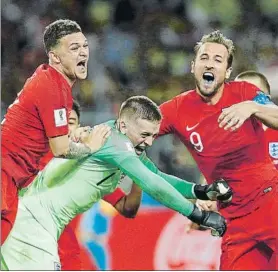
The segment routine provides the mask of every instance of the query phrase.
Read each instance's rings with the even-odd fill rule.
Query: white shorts
[[[12,230],[1,249],[1,270],[7,269],[10,270],[61,270],[60,260],[58,254],[58,249],[57,240],[37,221],[26,207],[19,200],[19,205],[15,223]]]

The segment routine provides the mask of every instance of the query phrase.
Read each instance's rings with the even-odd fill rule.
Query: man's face
[[[71,110],[69,117],[69,124],[68,122],[69,131],[70,135],[72,133],[80,126],[78,117],[75,111],[73,110]]]
[[[139,119],[130,119],[126,122],[120,121],[120,125],[121,131],[122,132],[129,138],[133,145],[135,149],[137,155],[141,155],[144,150],[148,147],[151,146],[155,138],[158,134],[160,126],[160,122],[156,121],[151,121],[143,119],[137,118]]]
[[[54,50],[59,59],[61,65],[64,73],[67,77],[73,81],[77,79],[85,79],[87,76],[87,65],[89,57],[89,50],[88,43],[85,36],[82,32],[72,33],[61,38],[58,44]]]
[[[196,55],[195,59],[192,63],[191,72],[194,73],[195,80],[197,87],[197,89],[202,96],[206,97],[210,97],[214,96],[217,92],[219,88],[224,84],[225,78],[229,78],[231,72],[231,68],[227,69],[228,61],[228,51],[226,47],[222,44],[214,43],[207,42],[200,47]]]

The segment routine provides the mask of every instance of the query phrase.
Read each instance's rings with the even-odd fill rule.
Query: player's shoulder
[[[63,75],[51,66],[47,64],[41,64],[36,70],[33,76],[42,84],[40,85],[44,84],[46,86],[50,86],[48,85],[54,86],[61,87],[61,85],[65,85],[69,87],[69,85]]]
[[[267,137],[275,139],[277,142],[278,140],[278,130],[267,127],[265,131],[265,134]]]
[[[196,90],[189,90],[187,91],[182,93],[174,97],[170,100],[167,102],[172,103],[174,103],[178,109],[181,105],[182,107],[185,103],[190,105],[195,99],[196,101],[197,96],[196,94]]]
[[[28,78],[24,86],[24,89],[35,88],[39,91],[39,90],[43,89],[50,84],[51,84],[52,81],[49,80],[51,76],[49,72],[49,66],[45,64],[41,64],[43,65],[38,66],[36,70],[34,72],[31,77]]]
[[[176,97],[180,100],[184,100],[193,99],[196,97],[196,90],[189,90],[184,92],[183,92],[179,95]]]
[[[116,125],[116,120],[111,120],[106,122],[105,123],[105,124],[111,127],[111,134],[104,145],[101,149],[102,151],[113,152],[127,151],[132,152],[135,154],[135,151],[133,145],[128,137],[120,132],[117,128]]]
[[[114,150],[122,151],[126,151],[135,152],[133,145],[128,137],[120,132],[120,131],[115,128],[112,128],[111,136],[109,137],[110,139],[110,144],[116,149]]]
[[[242,81],[232,81],[225,83],[225,88],[228,88],[229,90],[229,92],[235,93],[239,93],[251,91],[256,91],[260,90],[254,85],[248,82]]]

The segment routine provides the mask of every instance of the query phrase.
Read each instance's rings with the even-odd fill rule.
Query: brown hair
[[[227,48],[228,52],[228,67],[229,69],[232,65],[235,49],[233,42],[233,41],[224,36],[219,30],[217,30],[215,31],[203,36],[199,42],[198,41],[194,48],[194,49],[196,55],[198,51],[202,45],[209,42],[212,43],[216,43],[224,45]]]
[[[43,39],[45,50],[47,54],[48,54],[50,50],[58,44],[60,39],[65,36],[74,33],[82,32],[81,27],[74,21],[67,19],[60,19],[53,22],[46,27],[44,32]]]

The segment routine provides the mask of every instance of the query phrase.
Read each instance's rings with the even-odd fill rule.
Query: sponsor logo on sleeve
[[[55,124],[56,127],[59,127],[67,125],[67,119],[66,110],[65,108],[61,108],[61,109],[54,110],[54,114]]]
[[[132,143],[128,142],[126,142],[127,149],[132,152],[134,152],[135,151],[133,146]]]

